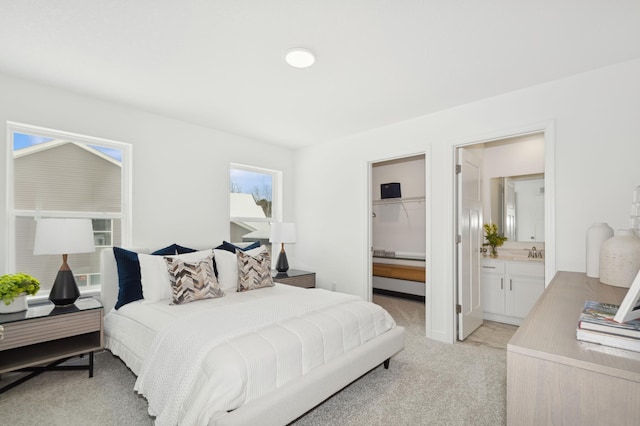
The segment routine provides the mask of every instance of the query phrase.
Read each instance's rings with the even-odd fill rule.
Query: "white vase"
[[[600,272],[599,262],[601,245],[615,234],[613,230],[607,223],[594,223],[587,229],[586,242],[586,275],[589,277],[597,278],[600,276]]]
[[[616,230],[615,236],[607,240],[602,244],[600,252],[600,282],[613,286],[629,288],[635,277],[640,269],[640,240],[631,229]]]
[[[27,301],[27,297],[26,293],[24,293],[14,298],[13,302],[8,305],[5,304],[4,301],[0,301],[0,314],[4,314],[13,313],[24,311],[28,309]]]

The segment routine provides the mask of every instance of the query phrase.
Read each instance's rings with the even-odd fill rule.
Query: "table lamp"
[[[272,242],[281,243],[281,249],[276,264],[276,270],[281,273],[286,272],[289,268],[286,253],[284,247],[284,243],[295,243],[296,239],[295,224],[293,223],[275,222],[271,224],[271,233],[269,241]]]
[[[91,219],[69,218],[42,218],[37,221],[34,248],[34,255],[52,255],[61,254],[63,262],[58,272],[48,299],[57,306],[72,305],[80,295],[74,276],[67,262],[67,254],[95,252],[95,249]]]

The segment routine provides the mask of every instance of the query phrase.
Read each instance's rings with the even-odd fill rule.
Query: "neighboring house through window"
[[[130,145],[96,138],[70,134],[57,131],[10,123],[9,128],[11,154],[8,160],[8,189],[10,200],[8,266],[18,272],[30,273],[41,281],[41,295],[48,295],[63,258],[57,255],[33,255],[36,220],[42,217],[68,217],[92,219],[96,253],[69,254],[69,263],[81,292],[99,290],[100,280],[100,251],[105,248],[129,244],[129,221],[130,215],[125,206],[129,205],[130,165]]]
[[[231,242],[238,242],[259,241],[264,245],[270,247],[269,239],[270,235],[270,222],[277,221],[281,219],[281,172],[238,164],[231,164],[230,171],[230,234]]]

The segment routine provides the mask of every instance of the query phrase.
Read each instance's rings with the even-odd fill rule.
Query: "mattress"
[[[213,419],[274,391],[319,367],[338,359],[344,354],[393,328],[395,323],[388,313],[378,306],[353,296],[316,289],[309,290],[278,284],[273,287],[241,293],[231,293],[222,298],[198,301],[184,305],[169,305],[168,300],[152,303],[137,300],[105,316],[105,346],[124,361],[138,377],[135,388],[148,399],[150,414],[156,416],[156,424],[207,424]]]

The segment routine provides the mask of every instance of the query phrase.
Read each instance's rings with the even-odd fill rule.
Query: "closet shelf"
[[[409,202],[421,202],[426,200],[426,198],[424,197],[405,197],[403,198],[380,199],[374,200],[373,199],[372,204],[376,205],[385,204],[393,204]]]

